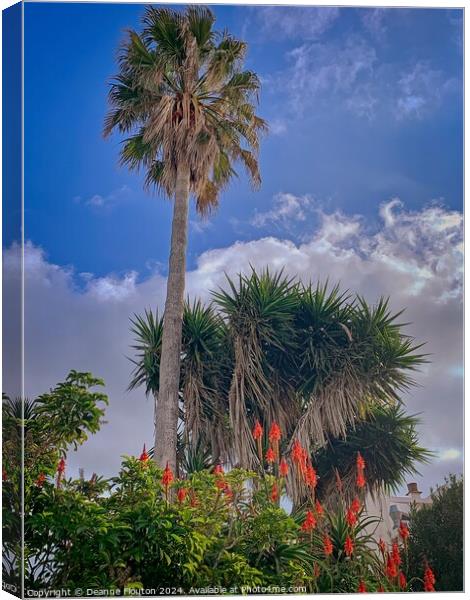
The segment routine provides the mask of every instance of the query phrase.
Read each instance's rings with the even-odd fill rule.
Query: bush
[[[25,590],[94,588],[101,591],[131,588],[155,589],[155,593],[198,593],[217,588],[233,593],[289,591],[323,592],[398,591],[424,585],[421,580],[406,581],[406,568],[408,557],[407,535],[393,549],[377,543],[368,532],[375,520],[363,512],[368,466],[359,452],[343,459],[346,485],[337,472],[336,486],[331,493],[327,507],[320,504],[317,492],[318,475],[308,452],[296,439],[289,452],[281,458],[281,429],[273,422],[269,431],[270,448],[264,453],[261,443],[262,427],[258,423],[253,433],[259,452],[258,472],[234,468],[225,473],[221,466],[200,469],[177,479],[169,469],[159,469],[144,450],[139,458],[125,457],[118,476],[107,481],[93,474],[89,480],[66,478],[66,451],[82,443],[100,428],[106,396],[90,389],[103,383],[91,375],[72,371],[65,382],[24,407],[24,419],[21,403],[5,399],[3,461],[4,551],[8,560],[18,552],[20,509],[19,499],[21,428],[25,437]],[[288,513],[287,480],[308,500]],[[6,561],[5,581],[18,581],[19,563]],[[433,574],[428,572],[426,588],[433,588]]]
[[[450,475],[431,495],[433,502],[418,509],[412,510],[410,517],[410,540],[409,544],[410,572],[414,574],[421,572],[425,563],[429,563],[437,576],[436,591],[463,591],[463,478]]]

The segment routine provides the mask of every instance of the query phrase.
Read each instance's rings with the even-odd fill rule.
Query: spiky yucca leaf
[[[367,490],[373,494],[381,491],[396,492],[406,481],[406,476],[419,474],[417,463],[427,463],[433,455],[419,444],[417,429],[420,421],[416,415],[407,415],[401,406],[384,406],[376,405],[369,408],[367,416],[349,428],[345,438],[330,439],[327,445],[316,453],[315,458],[319,479],[318,494],[323,498],[328,499],[334,491],[336,484],[336,470],[341,478],[345,495],[350,498],[357,493],[355,488],[356,470],[356,456],[359,451],[366,461],[366,470]]]
[[[132,347],[136,352],[136,358],[130,359],[135,366],[128,389],[132,390],[144,385],[146,395],[152,394],[156,395],[158,391],[159,379],[161,349],[163,330],[163,318],[159,317],[158,312],[154,313],[150,310],[145,310],[144,316],[135,315],[131,322],[131,331],[135,337],[135,343]]]

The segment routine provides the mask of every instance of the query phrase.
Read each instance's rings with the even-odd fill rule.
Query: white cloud
[[[420,61],[407,71],[402,73],[397,82],[397,94],[395,112],[397,119],[416,118],[422,118],[440,106],[444,94],[458,88],[458,84],[456,80],[452,78],[446,78],[443,72],[439,70],[431,68],[428,62]]]
[[[132,190],[126,185],[124,185],[105,195],[97,194],[85,199],[80,196],[75,196],[73,200],[76,203],[91,207],[97,209],[110,208],[117,204],[118,202],[123,200],[128,197]]]
[[[448,448],[440,451],[439,455],[441,460],[444,461],[452,461],[458,459],[462,457],[462,451],[458,449],[454,448]]]
[[[302,39],[306,39],[310,40],[319,38],[328,30],[329,30],[339,15],[339,9],[335,7],[290,7],[272,6],[272,7],[257,8],[257,23],[262,22],[261,31],[268,36],[273,36],[277,39],[283,38]]]
[[[448,75],[428,61],[421,60],[407,67],[397,63],[384,61],[371,39],[361,34],[346,34],[339,40],[321,40],[304,42],[286,53],[287,67],[282,71],[270,76],[266,84],[278,94],[284,94],[288,99],[285,116],[303,118],[306,114],[321,115],[324,110],[330,115],[335,110],[345,110],[358,117],[371,120],[378,116],[399,120],[412,119],[422,119],[431,115],[457,94],[461,94],[461,81],[456,77]],[[377,28],[383,19],[383,10],[377,8],[379,16],[369,16],[371,28],[373,22]]]
[[[288,53],[287,57],[291,64],[289,71],[279,78],[279,85],[287,88],[293,103],[297,110],[305,110],[307,106],[312,106],[312,98],[324,98],[331,99],[333,93],[336,97],[339,93],[345,103],[357,86],[366,81],[372,74],[374,64],[377,58],[375,50],[362,38],[358,36],[348,36],[341,45],[333,43],[309,43],[298,47]]]
[[[287,229],[292,222],[299,221],[305,221],[308,213],[313,204],[313,199],[308,196],[298,196],[288,193],[279,193],[274,198],[273,207],[270,211],[260,212],[256,211],[249,223],[255,227],[264,227],[270,224],[278,224]]]
[[[409,412],[422,413],[421,442],[429,448],[437,451],[437,457],[431,466],[422,468],[423,488],[441,481],[447,472],[461,470],[461,456],[456,456],[463,444],[462,405],[462,214],[434,203],[418,211],[409,211],[397,198],[380,206],[381,225],[372,231],[363,218],[338,212],[328,213],[315,208],[320,223],[305,242],[298,244],[271,236],[205,252],[199,257],[195,269],[187,273],[187,292],[192,297],[210,298],[210,290],[225,284],[224,270],[230,275],[254,267],[284,268],[287,274],[298,276],[303,280],[340,282],[343,287],[362,294],[372,303],[382,295],[390,295],[393,309],[407,308],[402,320],[411,323],[406,332],[427,343],[424,351],[430,354],[431,364],[415,376],[419,385],[404,397]],[[41,249],[28,243],[25,250],[26,296],[26,393],[33,397],[61,380],[70,369],[88,370],[105,379],[110,401],[106,425],[77,452],[70,455],[69,463],[74,470],[80,466],[109,475],[116,471],[122,454],[139,452],[144,442],[151,445],[153,432],[152,401],[145,401],[143,390],[126,393],[131,366],[126,357],[132,353],[129,317],[149,307],[163,307],[166,279],[158,272],[141,282],[134,273],[97,278],[89,274],[77,278],[72,270],[50,263]],[[18,246],[5,251],[4,272],[5,310],[15,299],[11,292],[18,277]],[[290,200],[285,205],[299,218],[304,210],[302,197],[285,194]],[[3,382],[7,393],[14,364],[7,362],[7,376]],[[302,221],[305,229],[311,220]]]

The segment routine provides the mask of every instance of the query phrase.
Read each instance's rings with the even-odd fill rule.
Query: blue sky
[[[390,296],[393,309],[406,308],[407,333],[425,344],[432,361],[416,375],[418,385],[402,397],[410,413],[421,413],[420,442],[436,454],[432,464],[423,468],[419,486],[425,489],[462,468],[463,281],[462,146],[462,17],[457,10],[258,7],[215,7],[218,28],[227,28],[249,42],[247,67],[258,72],[263,82],[259,112],[271,124],[271,134],[261,143],[262,190],[252,193],[243,174],[224,192],[218,212],[205,222],[190,213],[187,294],[209,301],[210,291],[225,283],[224,275],[268,265],[306,281],[327,278],[375,302],[380,295]],[[89,371],[104,379],[110,400],[105,427],[68,459],[69,468],[115,474],[122,454],[139,454],[143,444],[153,444],[153,407],[142,390],[126,391],[131,371],[129,317],[149,307],[161,309],[164,301],[172,203],[142,191],[142,177],[118,166],[119,138],[104,141],[101,134],[109,79],[116,71],[116,51],[127,27],[139,28],[142,5],[27,3],[25,7],[25,281],[25,392],[34,397],[63,379],[70,369]],[[18,249],[7,235],[4,259],[5,310],[14,305],[21,276]],[[13,352],[5,354],[5,391],[18,369]]]
[[[259,112],[272,124],[272,131],[260,149],[263,185],[259,192],[251,192],[243,173],[224,194],[219,210],[210,223],[192,226],[189,247],[189,266],[205,250],[260,235],[249,223],[254,211],[268,211],[275,193],[311,194],[321,205],[367,216],[373,226],[379,202],[398,195],[410,208],[417,208],[435,198],[452,208],[462,207],[462,61],[460,12],[453,10],[381,10],[293,8],[215,7],[218,27],[229,29],[249,42],[248,67],[258,71],[263,81]],[[142,191],[142,178],[118,166],[119,138],[105,141],[101,135],[109,79],[116,71],[116,51],[126,28],[139,28],[142,5],[48,4],[26,4],[25,29],[26,217],[26,237],[45,248],[51,261],[98,275],[136,270],[144,277],[149,266],[166,263],[171,208],[167,201]],[[268,226],[260,233],[271,233]]]

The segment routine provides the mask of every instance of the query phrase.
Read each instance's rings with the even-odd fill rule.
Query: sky
[[[217,29],[227,29],[248,42],[247,68],[257,71],[262,81],[259,112],[270,124],[270,134],[262,141],[260,157],[262,187],[254,193],[242,172],[224,193],[218,210],[205,221],[190,213],[187,284],[189,296],[209,300],[209,291],[224,283],[224,271],[234,274],[250,266],[280,268],[307,281],[328,278],[374,302],[382,295],[390,295],[393,308],[406,308],[407,332],[425,345],[432,361],[416,376],[417,386],[403,398],[409,412],[421,413],[420,441],[437,454],[432,464],[421,468],[420,486],[425,489],[441,481],[448,472],[461,472],[463,435],[462,290],[463,113],[462,108],[462,12],[458,10],[216,6]],[[144,442],[152,446],[153,408],[143,391],[125,392],[131,371],[129,317],[147,307],[161,308],[164,301],[172,203],[143,190],[143,176],[119,167],[119,136],[104,141],[102,131],[110,79],[116,72],[117,50],[128,28],[140,29],[141,5],[26,3],[25,10],[25,153],[26,392],[35,396],[62,380],[70,369],[87,370],[105,379],[110,404],[102,430],[68,458],[69,468],[113,475],[123,454],[139,454]],[[18,249],[13,235],[6,233],[4,267],[7,303],[18,277]]]

